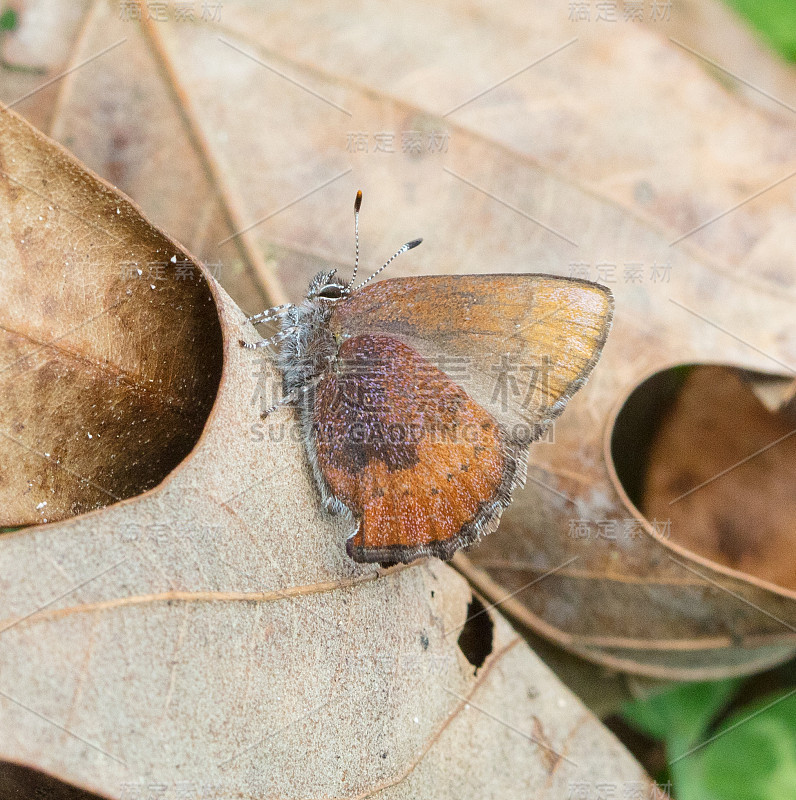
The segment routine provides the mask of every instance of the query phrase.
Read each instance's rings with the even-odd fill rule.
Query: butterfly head
[[[307,300],[314,300],[318,299],[322,300],[332,302],[342,299],[350,293],[350,284],[348,284],[336,276],[336,269],[328,271],[321,271],[312,279],[307,292]]]

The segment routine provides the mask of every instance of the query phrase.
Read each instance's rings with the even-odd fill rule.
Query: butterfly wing
[[[570,397],[583,385],[600,354],[611,324],[613,299],[609,289],[591,282],[545,275],[505,275],[437,276],[389,279],[366,287],[335,306],[330,322],[333,333],[342,339],[364,333],[382,333],[402,341],[444,372],[513,434],[513,439],[527,443],[540,436],[545,426],[560,414]]]
[[[318,384],[311,407],[312,431],[307,437],[315,452],[319,484],[331,509],[350,511],[360,522],[358,531],[347,541],[348,552],[356,561],[407,562],[426,554],[448,559],[455,550],[494,530],[515,488],[525,481],[528,445],[561,410],[595,364],[609,329],[613,301],[607,289],[587,282],[537,275],[482,275],[390,279],[366,287],[334,306],[329,327],[341,343],[336,366]]]
[[[502,510],[509,502],[513,488],[524,479],[524,458],[521,462],[494,417],[470,398],[464,390],[407,345],[389,336],[364,334],[347,339],[340,347],[336,369],[328,372],[317,385],[312,404],[314,460],[327,503],[334,510],[348,509],[360,522],[358,532],[347,541],[348,554],[357,561],[408,562],[424,554],[448,558],[460,547],[495,528]]]

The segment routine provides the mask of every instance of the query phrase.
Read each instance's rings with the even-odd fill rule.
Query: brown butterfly
[[[285,405],[297,405],[306,449],[325,508],[350,517],[357,527],[346,543],[348,555],[358,562],[407,563],[423,555],[449,559],[455,551],[494,531],[515,490],[525,484],[528,447],[563,410],[570,397],[583,385],[599,357],[611,324],[613,299],[609,289],[591,282],[540,274],[457,275],[397,278],[369,283],[399,255],[421,243],[410,241],[369,278],[354,289],[359,257],[358,218],[362,194],[358,191],[355,203],[356,258],[353,277],[346,283],[333,270],[316,274],[302,303],[271,308],[249,319],[256,324],[279,319],[281,331],[270,339],[243,345],[252,348],[280,344],[277,360],[283,374],[284,396],[266,415]]]

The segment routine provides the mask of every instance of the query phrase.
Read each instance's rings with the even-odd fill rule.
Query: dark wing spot
[[[335,431],[343,457],[352,471],[363,471],[373,459],[382,461],[390,471],[409,469],[415,466],[419,461],[416,444],[407,436],[398,435],[395,430],[390,430],[372,415],[361,414],[350,420],[339,420],[339,431]]]

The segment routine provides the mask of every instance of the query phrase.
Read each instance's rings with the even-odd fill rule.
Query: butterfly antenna
[[[352,277],[346,289],[350,291],[354,283],[358,269],[359,257],[359,243],[358,226],[359,212],[361,207],[362,197],[362,193],[360,189],[356,195],[354,206],[355,216],[355,263]]]
[[[379,274],[393,261],[401,254],[410,250],[422,243],[422,238],[419,238],[406,243],[375,272],[368,278],[356,287],[358,290],[364,286]]]

